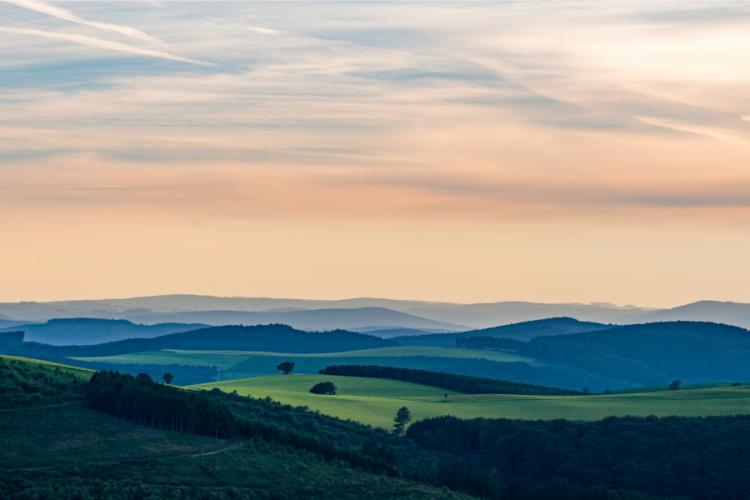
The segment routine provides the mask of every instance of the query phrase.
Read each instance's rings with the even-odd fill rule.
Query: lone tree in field
[[[412,420],[411,414],[408,408],[404,406],[399,409],[394,418],[393,428],[392,432],[397,435],[404,435],[405,426]]]
[[[681,387],[682,382],[678,380],[675,380],[670,383],[668,387],[669,390],[679,390]]]
[[[281,371],[283,375],[287,375],[293,371],[295,364],[294,362],[286,361],[283,362],[277,365],[277,370]]]
[[[329,381],[324,381],[326,382],[321,382],[315,385],[311,388],[309,392],[314,394],[331,395],[336,395],[336,388],[335,384]]]
[[[167,372],[163,374],[162,378],[165,384],[171,384],[172,380],[174,379],[174,375],[169,372]]]

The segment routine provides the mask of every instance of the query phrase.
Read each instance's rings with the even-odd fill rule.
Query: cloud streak
[[[14,5],[18,7],[47,15],[56,18],[81,25],[120,34],[135,39],[152,43],[161,42],[156,38],[151,36],[137,29],[127,26],[88,20],[80,17],[67,10],[47,3],[34,0],[2,0],[6,3]]]
[[[6,27],[0,26],[0,33],[6,33],[37,37],[55,40],[60,40],[86,46],[149,57],[201,65],[211,65],[209,63],[179,56],[163,51],[144,48],[82,35],[47,31],[30,28],[22,28]]]

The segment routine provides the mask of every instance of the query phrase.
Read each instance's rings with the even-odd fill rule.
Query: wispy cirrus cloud
[[[6,3],[14,5],[21,8],[33,11],[73,23],[98,29],[112,32],[143,41],[152,42],[159,42],[158,39],[139,30],[131,27],[118,24],[108,23],[84,19],[73,13],[60,7],[44,2],[33,0],[2,0]]]
[[[68,33],[47,31],[33,28],[20,28],[0,26],[0,33],[5,33],[29,36],[70,42],[76,44],[126,53],[193,64],[204,65],[210,65],[210,63],[183,57],[164,51],[140,47],[83,35]]]

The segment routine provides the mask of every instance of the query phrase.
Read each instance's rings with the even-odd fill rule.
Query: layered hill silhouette
[[[167,322],[194,323],[202,323],[211,325],[240,324],[252,325],[256,324],[283,323],[300,329],[315,330],[345,329],[349,330],[366,329],[377,329],[397,327],[404,328],[449,330],[454,331],[464,329],[460,325],[428,319],[410,314],[381,307],[364,307],[356,308],[319,309],[301,310],[243,311],[216,310],[212,311],[152,312],[131,313],[128,317],[133,320],[144,323]]]
[[[460,333],[435,334],[400,337],[389,339],[343,330],[320,332],[303,331],[284,325],[210,327],[151,338],[131,339],[92,345],[64,346],[22,341],[20,333],[0,332],[0,348],[6,353],[53,359],[72,357],[94,357],[164,350],[227,351],[258,351],[294,354],[317,353],[322,360],[325,354],[395,346],[402,354],[392,351],[386,356],[370,353],[356,362],[411,368],[427,367],[431,370],[577,390],[589,389],[593,391],[616,390],[645,385],[666,385],[675,380],[690,383],[750,381],[750,331],[737,327],[707,322],[660,322],[620,326],[578,321],[571,318],[551,318],[546,320],[534,321]],[[403,347],[404,342],[414,346],[425,346],[418,352],[412,347]],[[488,350],[488,356],[478,355],[476,350]],[[431,346],[443,346],[444,350],[436,350]],[[240,358],[237,368],[246,361]]]
[[[293,353],[315,353],[336,352],[392,346],[392,342],[369,335],[341,330],[322,332],[305,332],[286,325],[275,325],[210,327],[152,338],[129,339],[93,345],[54,346],[35,342],[18,343],[7,352],[33,356],[47,356],[56,357],[79,356],[84,357],[105,356],[167,349],[261,351]]]
[[[456,333],[431,334],[400,336],[392,338],[393,341],[402,345],[417,346],[454,346],[457,340],[472,337],[497,337],[516,340],[529,340],[540,336],[561,335],[597,331],[609,329],[612,325],[590,322],[584,322],[568,317],[560,317],[516,323],[489,328]]]
[[[535,337],[526,342],[501,337],[473,336],[457,339],[457,345],[462,347],[495,350],[509,350],[536,360],[544,367],[563,367],[577,372],[583,381],[599,388],[608,379],[614,388],[630,386],[664,384],[672,379],[692,383],[717,382],[745,382],[750,380],[750,331],[729,325],[706,322],[676,321],[617,326],[601,330],[565,335],[551,335]]]
[[[466,330],[554,317],[573,317],[582,321],[623,324],[672,320],[711,321],[750,327],[750,304],[732,302],[702,301],[673,308],[647,308],[635,306],[621,306],[605,303],[541,303],[514,301],[463,304],[459,303],[371,298],[356,298],[336,300],[316,300],[252,297],[223,297],[181,294],[117,299],[35,302],[0,303],[0,319],[30,322],[42,322],[52,318],[87,317],[130,320],[141,323],[194,322],[216,325],[241,323],[254,324],[281,322],[303,329],[411,328],[433,330]],[[322,310],[327,311],[311,317],[303,313]],[[340,310],[361,310],[347,316]],[[201,313],[197,316],[180,316],[179,313]],[[374,309],[380,311],[378,316],[374,316]],[[244,317],[239,313],[252,313]]]
[[[150,325],[136,324],[126,320],[114,320],[90,318],[57,318],[38,324],[16,324],[0,329],[0,331],[22,330],[26,333],[25,340],[54,345],[89,345],[133,338],[151,338],[173,333],[194,330],[207,326],[202,324],[187,324],[167,323]]]

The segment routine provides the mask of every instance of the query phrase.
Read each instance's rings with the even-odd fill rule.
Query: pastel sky
[[[0,0],[0,300],[37,300],[139,295],[178,292],[318,298],[380,296],[460,301],[530,300],[564,302],[602,301],[660,306],[706,298],[750,302],[750,1],[488,2],[49,2],[38,0]]]

